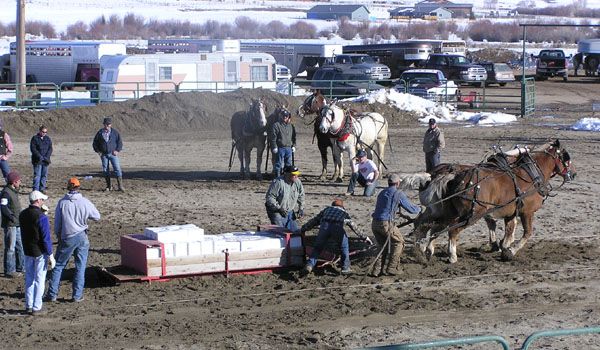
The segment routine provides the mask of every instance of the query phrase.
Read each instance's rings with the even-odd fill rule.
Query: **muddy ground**
[[[0,279],[1,348],[103,348],[110,349],[217,348],[248,349],[353,348],[465,336],[495,334],[505,337],[514,347],[521,345],[527,335],[542,329],[585,327],[600,324],[599,219],[600,162],[598,158],[600,139],[597,133],[569,131],[565,127],[581,118],[591,116],[591,103],[597,96],[598,85],[587,78],[563,83],[558,80],[538,83],[538,112],[534,117],[505,126],[469,127],[460,124],[443,126],[447,142],[442,161],[478,163],[491,145],[539,144],[551,138],[559,138],[570,152],[578,172],[577,180],[558,189],[536,216],[534,239],[510,262],[501,261],[499,254],[486,251],[486,226],[481,222],[460,234],[459,263],[448,265],[443,245],[430,263],[420,264],[412,256],[410,243],[403,258],[403,273],[397,277],[371,278],[362,273],[377,251],[370,250],[353,258],[354,275],[344,278],[328,268],[302,279],[296,270],[255,275],[213,276],[180,279],[159,283],[137,283],[109,284],[95,269],[119,265],[119,236],[143,231],[143,227],[192,222],[212,233],[254,228],[256,224],[269,222],[262,206],[269,181],[239,180],[236,171],[227,171],[230,148],[229,119],[234,111],[245,109],[252,97],[265,96],[271,109],[277,104],[298,105],[301,100],[259,91],[244,91],[218,95],[193,93],[157,95],[137,101],[58,111],[2,113],[5,129],[13,136],[16,152],[10,164],[24,175],[24,188],[31,183],[28,142],[40,122],[46,123],[56,148],[50,171],[49,192],[51,209],[65,190],[65,180],[72,175],[94,177],[82,183],[82,192],[98,206],[103,220],[91,224],[90,238],[91,244],[84,303],[70,304],[71,286],[64,281],[58,303],[44,305],[48,314],[34,318],[23,315],[23,280]],[[380,111],[391,121],[390,138],[393,148],[386,158],[390,171],[407,172],[423,171],[424,161],[420,146],[425,127],[417,122],[416,116],[381,105],[354,107]],[[113,116],[114,126],[122,132],[125,146],[121,159],[125,175],[126,193],[104,193],[99,161],[91,149],[91,139],[105,115]],[[313,215],[344,192],[347,185],[318,180],[320,165],[310,128],[295,120],[301,135],[296,160],[303,173],[308,215]],[[535,342],[547,349],[600,349],[599,336],[564,337]],[[350,197],[345,206],[369,235],[374,199]],[[467,349],[496,348],[488,344]],[[416,192],[407,193],[416,201]]]

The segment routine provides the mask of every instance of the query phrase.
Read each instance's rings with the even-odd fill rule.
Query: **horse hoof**
[[[510,261],[514,258],[514,254],[511,249],[503,249],[502,252],[501,256],[504,261]]]
[[[337,178],[336,178],[335,182],[338,183],[342,183],[343,182],[343,178],[339,177]]]
[[[497,252],[501,251],[500,244],[497,242],[492,242],[490,246],[490,251],[493,252]]]
[[[416,247],[413,250],[413,254],[416,261],[419,263],[423,264],[427,263],[428,260],[425,255],[423,251],[422,251]]]

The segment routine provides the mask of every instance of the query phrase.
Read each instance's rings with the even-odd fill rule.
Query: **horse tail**
[[[438,202],[444,198],[448,189],[448,183],[453,180],[456,176],[456,174],[445,174],[437,177],[430,181],[426,188],[419,193],[419,198],[422,205],[428,206],[433,203]]]
[[[431,180],[431,175],[428,173],[415,173],[413,174],[400,174],[401,182],[401,186],[400,184],[402,190],[408,190],[406,189],[417,190],[423,188],[425,188],[427,183]]]

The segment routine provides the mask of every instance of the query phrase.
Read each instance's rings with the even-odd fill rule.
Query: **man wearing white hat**
[[[44,213],[41,208],[48,197],[41,192],[36,190],[29,193],[29,207],[22,211],[19,216],[23,246],[25,254],[25,304],[26,312],[32,315],[39,315],[42,311],[42,300],[44,292],[45,282],[47,270],[52,269],[56,264],[53,254],[49,219]]]

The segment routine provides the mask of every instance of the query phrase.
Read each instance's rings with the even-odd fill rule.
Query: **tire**
[[[598,58],[594,57],[593,57],[588,60],[588,66],[592,76],[594,76],[596,71],[597,71],[599,63],[600,62]]]
[[[507,85],[507,83],[503,82],[505,83],[499,83],[499,86],[503,87]]]
[[[564,75],[566,76],[563,76],[563,81],[566,81],[564,82],[568,81],[568,76]]]

